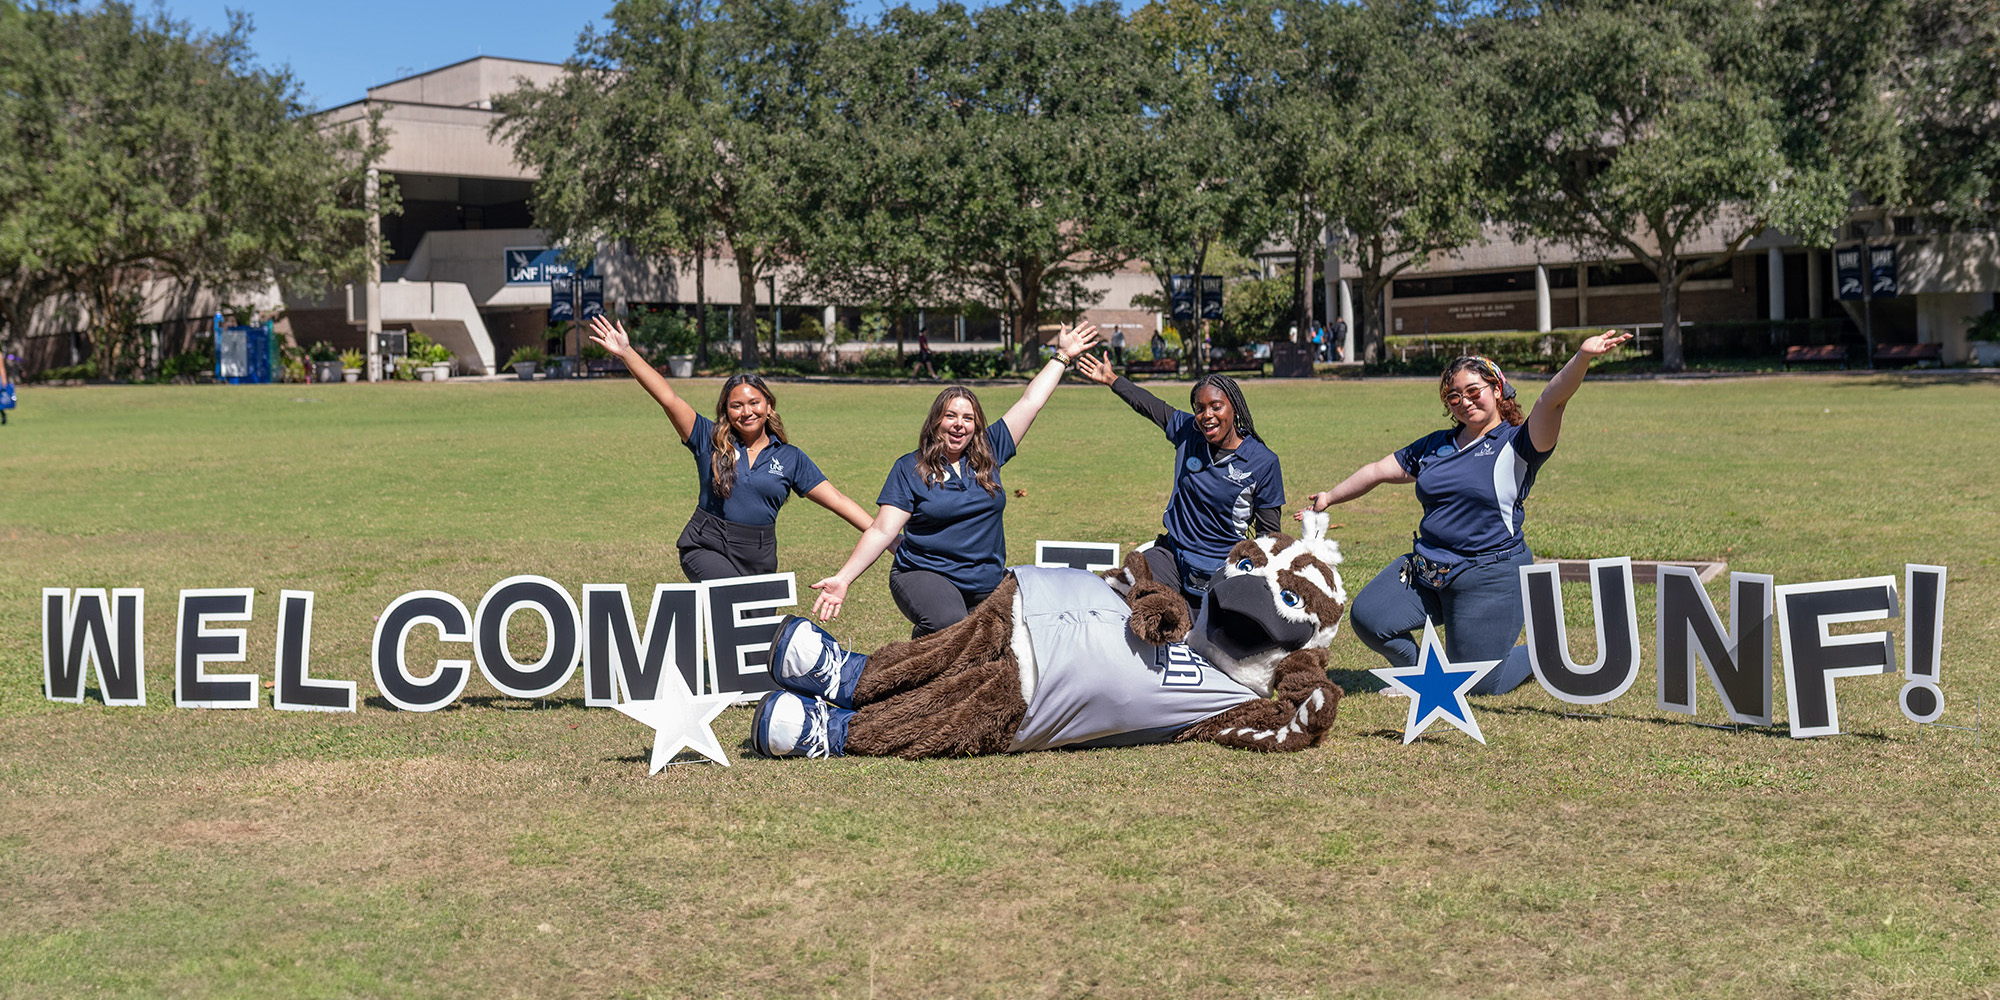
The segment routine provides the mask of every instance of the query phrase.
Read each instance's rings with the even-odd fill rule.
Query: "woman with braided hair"
[[[724,381],[712,420],[697,413],[656,369],[633,349],[622,325],[599,315],[591,320],[592,341],[623,361],[638,382],[661,405],[679,437],[693,455],[701,482],[697,507],[677,542],[683,571],[688,582],[773,573],[777,569],[775,519],[778,509],[795,493],[816,502],[864,532],[872,522],[865,510],[831,484],[804,452],[789,442],[771,390],[757,374],[739,373]]]
[[[1446,658],[1458,663],[1501,661],[1470,693],[1499,695],[1521,684],[1531,672],[1525,646],[1514,644],[1524,625],[1517,567],[1534,561],[1524,537],[1525,502],[1536,475],[1557,444],[1566,405],[1582,383],[1591,360],[1630,340],[1632,334],[1609,331],[1586,339],[1575,356],[1550,380],[1529,414],[1523,415],[1513,386],[1490,358],[1461,356],[1448,365],[1439,384],[1439,395],[1454,423],[1360,469],[1332,489],[1311,495],[1307,511],[1353,500],[1384,483],[1413,483],[1424,512],[1411,552],[1392,561],[1352,602],[1349,613],[1355,635],[1394,666],[1416,666],[1419,646],[1411,636],[1429,620],[1443,629]]]
[[[1191,412],[1180,411],[1118,374],[1107,359],[1088,355],[1079,359],[1078,370],[1085,378],[1110,387],[1124,402],[1157,425],[1176,449],[1174,485],[1161,522],[1166,530],[1143,555],[1153,580],[1179,590],[1196,610],[1207,594],[1209,577],[1219,570],[1230,549],[1245,538],[1277,533],[1285,499],[1280,462],[1257,434],[1252,415],[1237,383],[1226,375],[1211,374],[1196,382],[1190,393]]]

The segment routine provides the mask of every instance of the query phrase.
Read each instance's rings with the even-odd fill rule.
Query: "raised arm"
[[[869,569],[880,556],[892,546],[910,518],[910,512],[883,504],[870,525],[864,530],[851,555],[839,572],[811,585],[819,594],[813,603],[813,613],[822,622],[837,618],[851,583]]]
[[[873,519],[860,505],[841,492],[828,481],[823,481],[804,495],[809,499],[839,516],[859,530],[864,531],[871,525]]]
[[[1018,447],[1061,378],[1069,363],[1095,345],[1099,330],[1087,322],[1074,327],[1064,327],[1057,336],[1055,355],[1031,381],[1021,397],[1002,417]]]
[[[598,314],[591,322],[591,340],[622,361],[634,377],[663,408],[681,440],[685,442],[691,434],[697,418],[696,410],[678,395],[667,380],[632,347],[623,325]]]
[[[1632,334],[1610,330],[1586,339],[1577,352],[1549,382],[1532,409],[1526,421],[1530,441],[1537,452],[1547,452],[1557,445],[1567,403],[1580,386],[1593,359],[1633,339]]]
[[[1393,453],[1392,454],[1361,467],[1335,487],[1308,497],[1309,506],[1295,513],[1294,520],[1302,520],[1305,510],[1323,511],[1329,506],[1350,501],[1364,495],[1377,486],[1387,483],[1395,484],[1415,482],[1415,478],[1407,473]]]
[[[1088,380],[1110,387],[1118,397],[1137,412],[1151,420],[1164,431],[1175,410],[1172,406],[1118,374],[1107,358],[1086,352],[1078,357],[1076,363],[1079,374]]]

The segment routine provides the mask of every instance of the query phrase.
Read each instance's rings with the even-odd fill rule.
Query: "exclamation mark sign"
[[[1900,703],[1905,716],[1916,723],[1934,722],[1942,714],[1942,698],[1939,684],[1941,667],[1942,609],[1945,597],[1947,570],[1942,566],[1906,564],[1905,590],[1904,655],[1906,682],[1900,693]]]

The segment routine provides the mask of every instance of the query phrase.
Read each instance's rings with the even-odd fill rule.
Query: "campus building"
[[[379,112],[389,145],[377,173],[400,194],[402,214],[382,217],[381,233],[389,248],[378,291],[357,287],[322,302],[287,302],[291,331],[300,344],[324,340],[337,347],[363,348],[365,327],[421,332],[452,349],[464,370],[491,371],[519,346],[543,346],[551,295],[549,282],[510,280],[508,257],[551,248],[547,233],[533,226],[528,202],[536,179],[490,131],[498,117],[491,100],[527,82],[546,86],[563,72],[560,64],[480,57],[372,88],[365,99],[324,112],[329,123],[353,123]],[[688,262],[637,258],[609,245],[598,250],[593,270],[604,279],[604,307],[614,314],[637,308],[693,307],[696,297],[696,277]],[[754,302],[743,303],[734,261],[725,256],[704,261],[707,305],[731,311],[747,306],[783,331],[810,316],[829,330],[828,341],[850,339],[858,326],[859,312],[787,295],[786,275],[758,283]],[[1107,330],[1122,325],[1135,340],[1151,334],[1157,314],[1131,305],[1133,296],[1158,295],[1157,281],[1141,269],[1129,268],[1091,281],[1099,302],[1086,316]],[[1001,319],[931,313],[923,315],[924,328],[933,345],[1000,340]]]

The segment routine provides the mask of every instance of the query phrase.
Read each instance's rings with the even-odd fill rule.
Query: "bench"
[[[1238,372],[1262,373],[1264,366],[1264,362],[1255,358],[1228,358],[1214,361],[1209,366],[1209,371],[1215,373]]]
[[[1171,357],[1146,361],[1130,361],[1125,364],[1123,370],[1127,377],[1136,374],[1161,375],[1177,375],[1179,368],[1178,360]]]
[[[588,378],[626,375],[630,373],[623,361],[615,358],[589,359],[584,362],[584,375]]]
[[[1848,354],[1846,348],[1835,345],[1824,345],[1804,346],[1787,347],[1781,367],[1787,370],[1794,364],[1837,364],[1843,369],[1847,368]]]
[[[1872,355],[1872,362],[1877,367],[1901,367],[1921,362],[1942,363],[1941,345],[1936,343],[1898,344],[1878,345]]]

